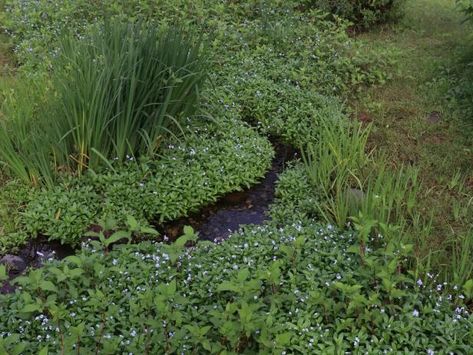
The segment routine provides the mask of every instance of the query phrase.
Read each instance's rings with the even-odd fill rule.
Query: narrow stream
[[[190,225],[198,232],[200,239],[216,242],[220,242],[227,238],[230,234],[238,230],[241,225],[252,224],[261,224],[268,219],[267,212],[275,196],[275,187],[278,176],[284,169],[287,163],[297,157],[297,151],[293,148],[287,145],[276,142],[272,142],[276,153],[270,169],[266,174],[261,182],[244,191],[230,193],[224,196],[215,203],[188,217],[182,218],[172,222],[164,224],[160,231],[171,240],[173,240],[182,234],[182,230],[185,225]]]
[[[284,169],[287,163],[297,157],[297,152],[294,148],[276,141],[273,145],[276,153],[270,169],[259,183],[243,191],[230,193],[222,197],[214,204],[204,207],[200,211],[189,216],[170,222],[158,227],[163,239],[173,241],[183,233],[183,226],[188,225],[193,227],[202,240],[208,240],[218,243],[226,239],[232,233],[238,230],[242,225],[253,224],[261,224],[268,219],[267,212],[275,196],[275,187],[278,176]],[[62,245],[58,242],[50,241],[43,237],[31,241],[15,255],[6,255],[0,259],[0,263],[7,264],[9,269],[9,281],[5,281],[0,288],[0,294],[15,292],[15,287],[8,282],[22,274],[28,267],[39,268],[49,258],[60,259],[75,253],[74,249],[67,245]]]

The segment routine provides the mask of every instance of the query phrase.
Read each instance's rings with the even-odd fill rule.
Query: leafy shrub
[[[361,262],[355,236],[312,224],[308,225],[298,223],[281,228],[266,226],[253,227],[219,245],[203,244],[193,248],[184,248],[185,242],[193,238],[191,234],[173,246],[148,243],[117,246],[110,252],[94,251],[87,247],[79,254],[59,262],[51,262],[45,268],[33,271],[16,281],[22,287],[17,293],[0,297],[0,349],[11,353],[36,352],[47,347],[50,352],[71,353],[75,352],[122,353],[176,353],[192,351],[198,353],[268,353],[276,351],[293,353],[384,352],[432,353],[437,352],[469,353],[472,349],[472,318],[465,304],[472,295],[472,285],[465,284],[464,290],[446,294],[443,284],[435,285],[431,279],[417,280],[401,272],[410,247],[377,239],[369,242],[370,254]]]
[[[156,160],[143,159],[139,162],[130,161],[125,165],[86,174],[80,179],[70,178],[53,188],[40,191],[27,204],[20,220],[22,232],[33,236],[41,234],[65,243],[77,245],[92,225],[99,219],[112,218],[123,221],[127,215],[132,215],[141,222],[160,223],[184,216],[211,202],[215,202],[217,198],[224,194],[252,184],[265,174],[270,165],[274,152],[267,139],[259,135],[240,121],[228,118],[218,119],[201,127],[201,131],[183,141],[175,142],[167,147],[160,158]]]
[[[53,78],[53,86],[58,96],[57,102],[49,103],[50,108],[38,116],[39,128],[35,126],[34,103],[26,105],[27,112],[20,111],[7,118],[1,134],[2,142],[1,158],[19,178],[29,178],[35,183],[42,180],[51,181],[51,168],[64,169],[81,173],[87,168],[95,169],[108,160],[124,161],[127,156],[151,155],[156,152],[164,136],[178,129],[184,119],[195,114],[199,101],[199,92],[206,77],[206,73],[200,53],[200,45],[183,35],[180,30],[173,28],[160,31],[150,26],[124,24],[114,21],[98,29],[88,38],[81,40],[67,38],[62,42],[61,53]],[[18,110],[16,104],[10,111]]]
[[[352,22],[357,27],[367,28],[375,24],[381,23],[399,16],[399,12],[404,0],[305,0],[305,4],[312,7],[315,7],[327,12],[346,19]]]
[[[469,21],[473,21],[473,1],[471,0],[456,0],[457,4],[460,9],[467,17],[467,18]]]

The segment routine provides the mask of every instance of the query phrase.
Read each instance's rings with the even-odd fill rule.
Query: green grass
[[[155,154],[165,137],[180,130],[184,120],[194,116],[198,110],[201,87],[207,76],[200,43],[184,35],[177,27],[163,30],[151,26],[122,24],[116,21],[107,24],[82,41],[68,36],[61,41],[61,55],[52,75],[52,85],[47,81],[37,83],[39,77],[24,81],[15,95],[7,94],[3,111],[5,115],[0,132],[0,156],[14,176],[34,185],[46,184],[50,186],[54,185],[56,172],[65,171],[80,174],[89,168],[96,169],[114,160],[122,162],[135,156]],[[32,86],[34,95],[29,95]]]
[[[445,270],[453,277],[454,272],[451,260],[453,254],[452,241],[468,240],[473,224],[473,210],[471,198],[473,191],[472,177],[473,145],[473,119],[446,100],[456,82],[452,70],[459,65],[454,60],[464,51],[469,39],[466,34],[472,29],[462,22],[463,16],[456,10],[454,0],[416,0],[407,5],[406,16],[400,24],[364,34],[360,38],[373,47],[390,47],[398,53],[398,65],[393,69],[394,79],[383,87],[368,90],[352,104],[355,117],[374,122],[369,145],[387,154],[394,164],[404,163],[419,168],[422,182],[420,198],[418,202],[422,215],[427,222],[432,215],[432,225],[428,233],[420,232],[416,235],[418,259],[426,269],[435,266]],[[436,122],[429,122],[429,115]],[[466,246],[471,250],[471,243]]]
[[[276,8],[280,0],[264,0],[213,5],[214,0],[195,2],[198,16],[217,23],[220,36],[211,44],[220,64],[213,63],[213,84],[202,97],[208,115],[215,118],[180,142],[171,141],[160,159],[89,173],[81,178],[64,181],[53,190],[22,189],[10,183],[0,191],[0,228],[10,229],[13,245],[18,245],[18,236],[40,235],[77,245],[95,222],[113,217],[117,223],[101,225],[101,238],[63,261],[52,261],[15,281],[23,288],[0,300],[0,352],[125,353],[229,352],[234,353],[471,353],[473,280],[471,263],[472,237],[470,224],[468,129],[458,110],[445,100],[455,79],[445,74],[464,35],[452,2],[416,1],[410,5],[405,23],[361,35],[354,46],[346,38],[345,28],[319,24],[318,13],[305,17],[291,15],[285,8],[264,15],[260,21],[289,31],[260,30],[259,10]],[[294,162],[280,176],[270,221],[261,226],[247,226],[220,245],[205,243],[184,247],[194,234],[188,227],[184,238],[172,244],[142,243],[110,246],[119,236],[143,238],[137,226],[174,220],[228,192],[252,183],[267,170],[273,151],[267,139],[242,123],[239,118],[261,123],[261,131],[274,132],[305,149],[304,162]],[[89,166],[92,147],[104,155],[126,155],[130,132],[135,132],[134,107],[145,108],[135,100],[135,70],[118,70],[135,61],[132,51],[119,52],[131,59],[97,71],[108,80],[93,82],[97,69],[77,51],[70,56],[89,76],[76,72],[71,82],[63,81],[71,99],[63,108],[65,123],[72,122],[70,155]],[[319,98],[316,90],[341,94],[365,84],[383,82],[385,78],[383,55],[397,51],[399,65],[387,86],[366,91],[352,106],[356,116],[374,121],[369,127],[346,120],[337,100]],[[103,125],[79,135],[78,131],[87,112],[100,117],[118,107],[126,107],[125,126]],[[83,150],[82,139],[109,129],[122,145],[110,144],[105,152],[91,143]],[[28,134],[28,117],[35,114],[18,101],[7,116],[18,115],[19,127]],[[328,202],[327,220],[344,227],[341,232],[331,225],[319,226],[322,203]],[[445,270],[456,286],[425,273],[432,270]],[[111,87],[122,100],[107,92],[101,83],[110,83],[108,75],[115,78]],[[433,111],[439,111],[440,122],[429,123],[424,119]],[[134,44],[118,37],[103,46]],[[350,47],[364,55],[349,55],[342,50]],[[310,61],[303,63],[315,46],[318,50]],[[6,268],[0,265],[0,281],[6,278]],[[185,1],[169,1],[175,10]],[[37,21],[42,22],[41,11],[32,11]],[[230,12],[235,9],[244,14],[239,18]],[[23,142],[17,142],[12,151],[23,147]],[[251,5],[257,2],[269,6],[264,8]],[[94,104],[98,97],[105,106]],[[217,17],[207,16],[207,8]]]
[[[10,43],[8,37],[2,33],[0,33],[0,106],[3,101],[5,90],[7,90],[9,86],[14,79],[12,74],[14,66],[14,60],[11,52]],[[0,168],[0,187],[6,181],[6,177]],[[2,116],[0,112],[0,121],[2,120]]]

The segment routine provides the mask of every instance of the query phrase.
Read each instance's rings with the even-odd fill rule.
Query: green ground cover
[[[462,14],[447,0],[409,2],[401,22],[370,26],[398,16],[385,1],[333,2],[340,7],[328,9],[325,1],[184,1],[51,1],[19,2],[7,0],[1,16],[16,54],[4,57],[21,63],[13,80],[3,75],[1,127],[5,140],[0,141],[3,179],[0,191],[0,254],[8,253],[39,234],[75,246],[91,233],[99,239],[81,244],[77,254],[29,272],[15,281],[19,287],[14,294],[0,296],[0,353],[217,353],[471,353],[473,344],[471,240],[471,144],[469,123],[467,59],[459,61],[451,53],[468,53]],[[157,235],[153,227],[193,212],[227,193],[255,183],[267,171],[274,153],[267,136],[277,136],[303,153],[279,177],[270,221],[260,226],[247,226],[219,245],[199,241],[189,226],[175,243],[134,242]],[[157,45],[162,70],[155,72],[147,54]],[[178,45],[164,41],[178,21],[182,41]],[[142,87],[161,93],[152,99]],[[0,266],[0,282],[9,268]],[[98,124],[105,136],[93,135]],[[183,105],[188,94],[192,107]],[[36,95],[25,95],[34,86]],[[353,29],[367,31],[354,36]]]

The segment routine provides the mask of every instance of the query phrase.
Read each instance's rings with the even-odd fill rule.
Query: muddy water
[[[198,232],[200,239],[216,242],[220,242],[227,238],[233,232],[238,230],[242,225],[253,224],[261,224],[268,219],[267,212],[275,196],[275,185],[279,174],[284,170],[286,163],[297,157],[296,150],[286,145],[276,142],[272,142],[276,153],[270,169],[259,183],[244,191],[231,193],[224,196],[215,203],[187,217],[156,227],[161,233],[163,239],[171,241],[180,236],[185,225],[190,225]],[[74,249],[69,246],[54,242],[49,242],[44,237],[29,242],[17,255],[7,255],[0,259],[1,262],[9,264],[9,275],[10,281],[23,273],[28,267],[39,268],[48,258],[61,259],[74,253]],[[0,288],[0,294],[13,292],[15,288],[10,282],[6,281]]]

